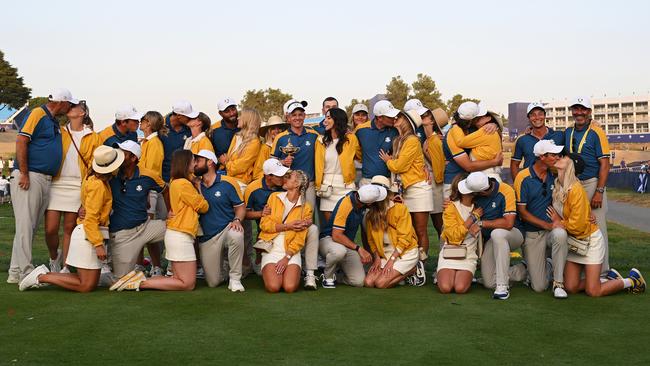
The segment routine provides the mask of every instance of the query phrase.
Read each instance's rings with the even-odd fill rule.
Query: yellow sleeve
[[[377,246],[378,244],[376,241],[373,225],[370,221],[367,216],[363,219],[365,220],[366,234],[367,241],[372,253],[374,254],[378,252]],[[383,243],[380,244],[383,245]]]
[[[315,180],[314,184],[317,190],[319,189],[322,183],[323,179],[325,160],[325,153],[326,149],[322,141],[321,137],[316,139],[315,147],[314,160]]]
[[[514,189],[505,183],[500,183],[500,192],[504,195],[505,201],[505,213],[517,213],[516,208],[516,202]]]
[[[464,240],[468,232],[468,230],[465,226],[463,221],[454,204],[450,203],[446,208],[443,213],[443,232],[441,236],[441,239],[445,238],[448,244],[456,245],[460,245]]]
[[[42,107],[39,107],[32,110],[28,116],[27,119],[21,128],[19,134],[27,137],[31,139],[32,134],[33,134],[36,127],[40,121],[46,114]]]
[[[610,155],[610,147],[605,132],[600,128],[594,128],[599,140],[601,148],[602,156],[599,156],[599,158]]]
[[[214,148],[210,139],[206,136],[199,140],[198,144],[199,148],[199,150],[197,151],[204,150],[208,150],[214,153]]]
[[[282,217],[284,209],[282,204],[280,204],[277,198],[277,193],[273,193],[269,198],[268,203],[271,209],[271,214],[262,217],[260,221],[260,231],[267,233],[276,233],[276,225],[282,222]]]
[[[162,144],[159,140],[153,139],[146,142],[143,147],[142,156],[139,162],[138,166],[142,168],[148,169],[161,175],[162,175],[162,164],[164,157],[164,152],[162,146]]]
[[[567,232],[572,235],[582,238],[590,225],[590,203],[587,197],[584,189],[578,181],[572,187],[568,194],[563,211],[564,219],[562,220]]]
[[[408,171],[411,167],[413,162],[417,156],[417,154],[421,154],[421,149],[420,145],[419,140],[416,136],[412,136],[407,138],[402,147],[398,155],[386,163],[389,170],[394,173],[404,173]]]
[[[433,134],[429,139],[427,146],[433,172],[434,181],[438,184],[442,184],[444,179],[445,158],[442,146],[442,143],[438,137]]]
[[[163,189],[166,185],[167,184],[163,181],[161,176],[155,172],[149,169],[145,168],[140,168],[140,174],[143,175],[147,176],[154,180],[155,183]]]
[[[304,228],[306,229],[300,231],[294,232],[294,235],[292,239],[288,244],[288,248],[294,255],[299,254],[301,250],[305,244],[308,231],[308,228]],[[310,203],[305,203],[304,209],[302,213],[302,219],[312,218],[313,212]]]
[[[345,231],[346,226],[346,222],[348,217],[352,210],[352,203],[349,196],[346,196],[339,206],[335,217],[333,221],[333,228],[337,228]]]
[[[457,140],[457,145],[462,148],[467,148],[469,149],[484,145],[487,143],[487,136],[488,136],[483,128],[482,128],[468,135],[464,135],[464,136]]]
[[[262,144],[257,158],[253,168],[253,179],[255,180],[259,179],[263,177],[263,165],[266,160],[270,157],[270,147],[266,144]]]
[[[180,189],[180,201],[189,207],[191,207],[194,211],[202,214],[208,211],[209,207],[208,203],[202,195],[196,189],[189,181],[184,179],[182,182]]]
[[[84,193],[86,196],[84,200],[84,208],[86,212],[83,221],[83,227],[88,241],[94,246],[99,246],[103,244],[104,240],[99,228],[99,222],[106,199],[105,195],[108,193],[101,181],[92,179],[84,182],[89,186],[85,187]]]
[[[230,156],[226,164],[226,170],[228,175],[233,176],[239,176],[251,172],[259,153],[260,147],[260,141],[256,138],[249,142],[247,146],[236,156]]]
[[[396,210],[394,218],[397,218],[396,226],[397,238],[397,243],[394,243],[394,246],[399,253],[403,252],[410,247],[414,232],[410,214],[407,207],[404,204],[398,203],[391,209]]]

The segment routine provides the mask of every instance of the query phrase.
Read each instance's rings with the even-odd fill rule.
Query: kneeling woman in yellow
[[[368,243],[373,254],[374,260],[364,280],[364,287],[391,288],[414,272],[419,258],[417,242],[417,237],[412,225],[408,209],[403,203],[393,202],[394,194],[389,191],[387,196],[384,200],[373,203],[370,207],[365,217]]]
[[[437,272],[437,285],[441,293],[465,293],[469,290],[477,266],[479,237],[481,230],[480,218],[482,214],[482,208],[475,208],[473,203],[474,193],[467,184],[466,175],[462,174],[455,177],[452,183],[450,201],[443,213],[443,231],[440,239],[443,245],[439,254]]]
[[[278,292],[282,289],[288,293],[295,292],[299,286],[301,270],[301,257],[300,252],[305,244],[308,229],[311,223],[313,209],[305,200],[305,195],[309,182],[308,178],[305,173],[299,170],[287,172],[283,188],[287,192],[276,192],[270,196],[267,203],[271,210],[270,214],[262,217],[260,224],[260,230],[259,239],[271,244],[267,251],[263,252],[261,263],[263,280],[267,291],[273,293]]]
[[[78,224],[72,232],[66,264],[77,269],[76,273],[50,273],[45,264],[36,268],[20,282],[19,287],[21,291],[34,287],[40,287],[44,284],[51,284],[70,290],[80,292],[88,292],[94,290],[97,286],[103,261],[105,261],[107,256],[104,241],[108,236],[108,229],[102,230],[101,227],[107,227],[110,213],[112,208],[112,198],[111,189],[108,181],[119,168],[124,160],[124,155],[122,150],[102,145],[96,148],[93,154],[92,166],[82,183],[81,190],[81,204],[85,211],[85,215],[77,220]]]
[[[170,197],[171,211],[175,214],[167,220],[167,228],[164,239],[166,254],[166,259],[172,263],[173,277],[156,276],[146,279],[143,272],[130,272],[117,281],[111,288],[118,291],[148,289],[190,291],[194,289],[196,280],[196,258],[194,243],[198,228],[198,214],[207,212],[209,207],[207,202],[200,192],[200,182],[193,183],[190,181],[192,172],[194,168],[194,158],[192,152],[188,150],[177,150],[172,154],[171,169]]]
[[[577,177],[584,170],[585,164],[580,155],[573,153],[558,160],[555,165],[558,172],[553,193],[553,208],[548,209],[549,216],[555,221],[562,221],[568,235],[569,251],[564,272],[564,285],[567,292],[574,293],[584,291],[588,296],[597,297],[610,295],[626,289],[633,293],[640,293],[645,291],[646,283],[640,271],[634,268],[629,272],[628,278],[624,278],[614,269],[610,269],[607,275],[607,281],[601,282],[600,276],[602,264],[606,255],[604,238],[598,226],[590,220],[591,216],[590,202],[584,189]],[[584,277],[580,276],[584,270]]]

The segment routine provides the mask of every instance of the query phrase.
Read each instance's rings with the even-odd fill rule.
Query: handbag
[[[271,252],[273,246],[273,242],[271,241],[267,241],[262,239],[258,239],[256,243],[253,246],[253,248],[260,250],[264,252],[269,253]],[[287,212],[287,215],[283,217],[282,223],[284,224],[285,223],[289,213],[291,212],[298,202],[296,202],[292,208]]]
[[[442,254],[443,258],[448,259],[456,259],[454,260],[465,259],[467,256],[467,246],[463,244],[459,245],[454,245],[444,244],[442,250]]]
[[[572,236],[568,236],[567,241],[569,252],[571,252],[581,256],[586,256],[589,250],[590,241],[588,237],[586,240],[579,239]]]
[[[109,228],[106,226],[98,226],[100,232],[104,240],[108,240],[109,238]],[[85,230],[84,231],[84,239],[87,240],[88,240]]]
[[[321,184],[320,188],[315,192],[316,196],[320,198],[329,198],[333,193],[333,184],[334,176],[333,174],[329,185],[327,185]],[[335,165],[335,171],[339,164],[339,157],[337,153],[337,157]]]

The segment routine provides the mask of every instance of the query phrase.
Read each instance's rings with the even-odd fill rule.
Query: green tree
[[[386,86],[386,97],[396,108],[401,109],[405,103],[408,98],[411,87],[398,75],[398,76],[392,78],[390,82]]]
[[[28,109],[30,109],[30,110],[36,107],[46,104],[48,101],[49,100],[48,97],[33,97],[35,98],[31,98],[28,102]]]
[[[412,84],[413,94],[408,98],[415,98],[420,100],[423,104],[423,105],[432,110],[438,108],[445,108],[445,104],[441,98],[441,94],[437,88],[434,80],[428,75],[419,73],[416,80]]]
[[[0,50],[0,105],[2,110],[5,106],[9,106],[15,109],[18,109],[26,103],[30,97],[31,89],[25,86],[23,82],[23,78],[18,75],[17,69],[4,59],[4,53]]]
[[[365,99],[359,100],[355,98],[353,99],[352,99],[349,105],[345,107],[345,110],[347,114],[350,119],[352,118],[352,110],[355,104],[364,104],[368,107],[369,100],[367,99]]]
[[[446,102],[446,110],[451,119],[451,117],[457,110],[459,106],[463,103],[467,101],[471,101],[477,103],[481,102],[479,101],[481,100],[470,98],[466,98],[464,97],[460,94],[456,94],[450,99]]]
[[[261,115],[263,120],[267,120],[270,116],[275,115],[283,116],[283,111],[282,109],[285,102],[292,98],[292,94],[283,93],[280,89],[268,88],[265,90],[247,90],[242,100],[241,105],[243,107],[256,109]]]

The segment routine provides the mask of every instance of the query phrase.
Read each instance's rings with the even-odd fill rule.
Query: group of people
[[[304,289],[317,290],[317,272],[322,271],[321,286],[328,289],[341,285],[389,288],[403,283],[422,287],[426,282],[425,264],[431,252],[439,253],[434,281],[441,293],[467,293],[474,280],[493,290],[493,299],[508,299],[512,282],[525,281],[537,293],[551,286],[556,299],[583,291],[592,296],[603,296],[626,289],[633,293],[645,292],[644,276],[634,267],[625,277],[609,266],[605,217],[609,149],[604,131],[592,121],[590,99],[578,97],[570,107],[576,124],[562,132],[546,127],[544,105],[533,102],[527,110],[531,128],[517,140],[510,165],[514,188],[501,180],[503,123],[498,115],[473,102],[462,103],[451,119],[443,109],[429,109],[416,99],[408,100],[401,111],[384,99],[373,106],[372,120],[367,105],[355,104],[349,117],[332,96],[322,103],[323,120],[314,127],[304,126],[307,102],[291,99],[284,104],[284,116],[273,116],[264,122],[256,109],[239,108],[234,100],[226,97],[217,103],[220,121],[213,123],[207,115],[194,109],[189,101],[177,101],[166,116],[154,111],[142,113],[129,104],[116,110],[114,124],[97,133],[93,131],[87,103],[75,99],[65,88],[52,92],[48,103],[31,111],[19,134],[16,146],[18,168],[13,172],[16,231],[8,280],[23,290],[50,284],[81,292],[91,291],[102,283],[112,290],[192,290],[200,277],[212,288],[226,282],[231,292],[245,291],[241,279],[254,272],[262,277],[267,292],[296,292],[304,275]],[[31,262],[32,237],[43,215],[50,263],[34,268]],[[439,248],[430,248],[428,226],[429,217],[440,240]],[[524,261],[510,266],[510,252],[522,247]],[[147,276],[142,265],[145,246],[153,265]],[[64,225],[63,246],[58,245],[61,215]],[[67,115],[68,123],[60,127],[55,117]],[[141,143],[137,143],[137,129],[145,133]],[[162,253],[170,265],[163,271]],[[474,279],[480,261],[481,279]]]

